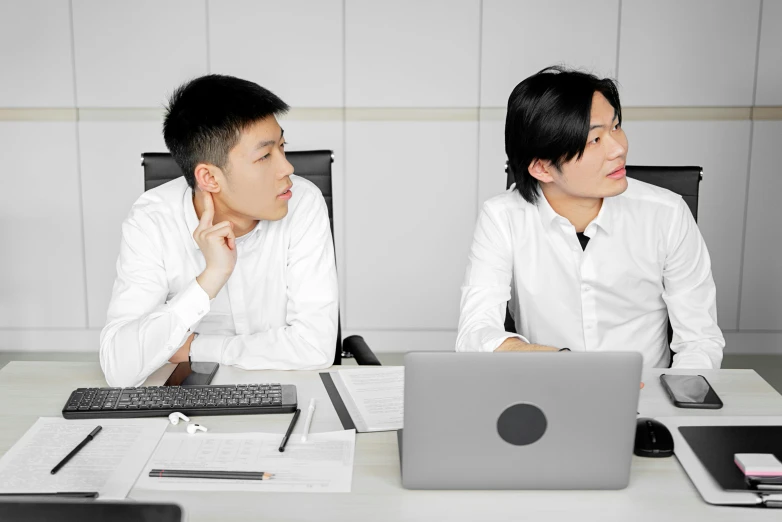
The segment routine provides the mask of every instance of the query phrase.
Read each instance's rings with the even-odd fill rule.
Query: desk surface
[[[675,458],[655,459],[633,458],[630,485],[626,490],[612,491],[409,491],[401,487],[396,432],[365,433],[357,436],[352,492],[333,494],[281,494],[157,492],[132,489],[131,499],[164,502],[176,502],[185,507],[189,521],[273,520],[368,521],[446,520],[453,521],[495,520],[525,520],[648,521],[706,520],[710,521],[780,520],[780,510],[710,506],[704,503]],[[40,416],[60,416],[63,403],[76,387],[106,386],[98,363],[34,362],[12,362],[0,371],[0,454],[5,453]],[[711,415],[782,415],[782,397],[752,370],[702,371],[725,403],[724,409],[714,411],[677,409],[670,404],[656,377],[661,373],[688,373],[650,368],[644,371],[645,388],[641,392],[639,409],[642,416]],[[252,372],[221,366],[214,383],[283,382],[297,385],[299,403],[306,405],[313,396],[318,404],[311,432],[341,430],[341,425],[316,372]],[[256,431],[285,433],[290,415],[249,416],[199,417],[212,433]],[[147,380],[148,385],[162,384],[172,367],[168,365]],[[168,427],[171,432],[185,431],[185,425]],[[301,432],[304,423],[299,422],[294,433]]]

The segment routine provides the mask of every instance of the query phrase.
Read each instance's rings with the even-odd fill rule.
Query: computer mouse
[[[634,454],[638,456],[655,458],[668,457],[673,456],[674,445],[672,435],[665,425],[651,418],[638,418],[635,441]]]

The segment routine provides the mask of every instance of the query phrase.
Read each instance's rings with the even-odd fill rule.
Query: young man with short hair
[[[673,368],[720,368],[725,340],[717,324],[716,295],[708,251],[692,215],[683,199],[670,191],[625,177],[628,140],[621,126],[622,112],[615,82],[588,74],[556,67],[543,70],[520,83],[509,97],[505,131],[505,148],[516,183],[511,190],[487,201],[479,215],[462,290],[461,311],[456,350],[463,351],[635,351],[642,353],[645,366],[667,367],[670,361],[667,334],[668,318],[673,326]],[[503,325],[507,303],[520,335],[506,332]]]
[[[251,82],[228,76],[208,75],[179,86],[170,99],[164,124],[165,143],[185,175],[141,195],[123,224],[117,272],[106,325],[101,334],[100,361],[108,383],[113,386],[138,386],[154,371],[167,362],[198,361],[217,362],[247,369],[314,369],[327,367],[333,362],[337,331],[338,293],[335,260],[326,203],[315,185],[293,174],[293,166],[285,159],[283,131],[275,118],[289,107],[271,92]]]

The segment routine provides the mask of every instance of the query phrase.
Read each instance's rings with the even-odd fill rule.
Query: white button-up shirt
[[[193,203],[192,191],[182,177],[144,193],[135,203],[123,225],[117,272],[106,325],[101,334],[100,362],[108,383],[113,386],[133,386],[141,384],[150,374],[167,362],[193,331],[199,334],[191,345],[191,360],[217,362],[246,369],[315,369],[331,366],[335,354],[338,314],[338,290],[334,252],[326,204],[318,188],[306,179],[291,175],[293,195],[288,204],[288,215],[279,221],[260,221],[252,231],[237,239],[237,264],[227,283],[212,301],[195,279],[205,269],[205,259],[192,235],[199,223]]]
[[[514,188],[485,202],[477,222],[462,291],[457,351],[493,351],[512,335],[503,330],[507,301],[521,338],[528,342],[581,351],[640,351],[646,366],[666,367],[670,363],[666,325],[669,317],[674,331],[671,347],[674,353],[673,368],[720,368],[725,340],[717,324],[716,294],[707,247],[683,198],[670,191],[629,178],[626,192],[604,200],[598,215],[583,231],[591,240],[583,251],[573,225],[552,208],[539,188],[537,205],[528,204]]]

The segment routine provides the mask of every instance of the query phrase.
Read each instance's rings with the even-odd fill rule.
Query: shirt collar
[[[189,232],[190,238],[195,249],[200,250],[200,249],[193,236],[195,231],[199,224],[199,220],[194,207],[193,196],[193,189],[187,187],[183,196],[183,202],[184,218]],[[258,235],[262,221],[258,221],[255,227],[249,232],[236,240],[237,244],[241,245],[246,243],[245,247],[251,245],[250,240]]]
[[[617,202],[615,200],[617,196],[603,198],[602,206],[597,216],[589,225],[595,225],[601,228],[606,234],[610,235],[613,227],[614,214],[615,214],[614,210]]]
[[[539,185],[537,188],[537,207],[543,226],[550,227],[555,220],[563,221],[561,220],[567,221],[566,219],[555,212],[546,198]]]
[[[593,221],[587,226],[587,230],[594,225],[599,227],[604,230],[607,234],[611,233],[614,212],[613,210],[616,205],[616,196],[603,198],[603,202],[600,211]],[[553,209],[543,193],[539,185],[537,191],[538,196],[537,205],[538,211],[544,226],[550,227],[553,222],[556,221],[569,224],[568,220],[559,214]]]

